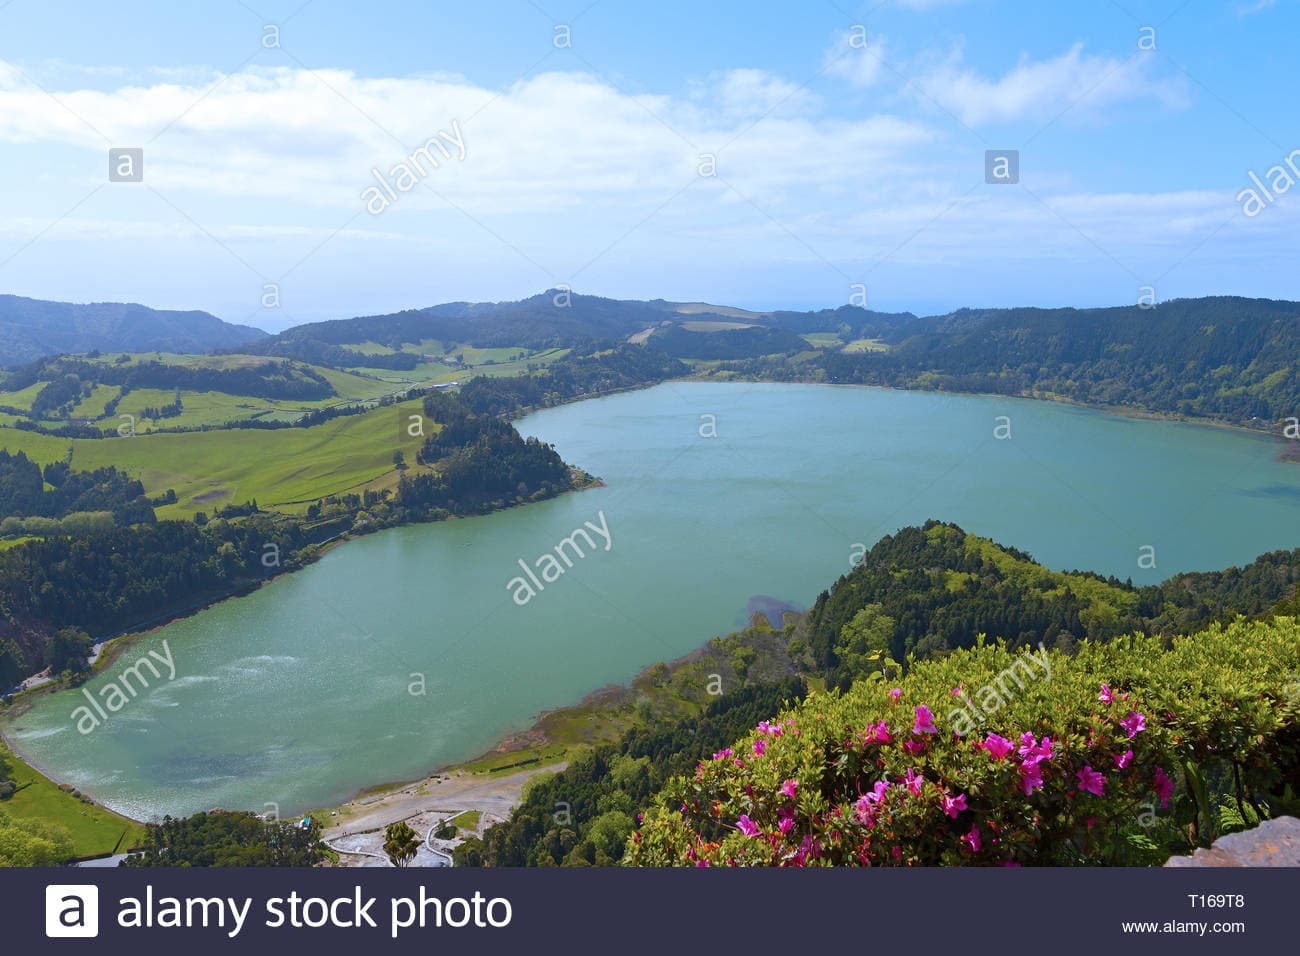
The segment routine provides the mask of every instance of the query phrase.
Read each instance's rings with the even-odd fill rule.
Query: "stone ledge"
[[[1300,867],[1300,819],[1292,817],[1281,817],[1263,823],[1257,828],[1221,837],[1209,848],[1197,849],[1193,855],[1173,857],[1163,865],[1170,867]]]

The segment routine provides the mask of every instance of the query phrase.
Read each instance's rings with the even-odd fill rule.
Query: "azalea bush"
[[[904,678],[861,680],[846,693],[815,694],[699,765],[694,774],[674,780],[628,842],[625,862],[634,865],[1044,865],[1156,863],[1178,848],[1210,841],[1217,833],[1226,808],[1240,822],[1287,810],[1299,786],[1300,621],[1279,618],[1221,626],[1166,644],[1158,638],[1135,637],[1105,644],[1083,643],[1075,655],[1045,651],[1041,678],[1010,683],[1005,676],[1022,655],[988,642],[937,660],[912,662]],[[1009,690],[996,699],[980,691],[995,685]]]

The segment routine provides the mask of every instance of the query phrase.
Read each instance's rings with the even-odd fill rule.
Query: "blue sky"
[[[603,0],[362,5],[331,0],[77,3],[0,0],[0,292],[71,301],[130,300],[165,308],[196,308],[273,330],[298,322],[384,312],[447,301],[519,298],[555,285],[607,296],[715,301],[761,309],[839,306],[862,284],[876,309],[936,312],[964,305],[1092,305],[1134,302],[1150,286],[1158,299],[1220,293],[1300,298],[1293,251],[1300,233],[1296,201],[1281,191],[1249,216],[1238,194],[1300,147],[1300,110],[1294,66],[1300,17],[1297,0],[1131,0],[1066,3],[960,0],[650,3]],[[144,183],[108,183],[109,148],[143,147]],[[986,149],[1020,149],[1020,184],[984,183]]]

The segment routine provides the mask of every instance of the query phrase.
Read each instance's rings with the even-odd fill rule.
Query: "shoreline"
[[[920,392],[978,397],[1003,397],[1060,404],[1135,420],[1211,426],[1272,438],[1284,446],[1277,460],[1300,464],[1300,442],[1291,442],[1262,430],[1243,425],[1125,406],[1102,406],[1049,395],[946,391],[860,383],[790,382],[751,378],[716,379],[693,375],[576,398],[549,408],[650,388],[677,381],[729,384],[756,383],[779,386],[794,384]],[[507,734],[485,752],[467,761],[439,766],[412,780],[385,781],[363,787],[330,809],[339,809],[369,796],[380,798],[412,788],[429,785],[433,780],[455,773],[474,775],[496,771],[473,771],[465,769],[497,755],[521,752],[550,743],[544,727],[548,720],[585,709],[621,701],[656,663],[644,666],[626,684],[610,684],[594,689],[577,702],[539,712],[527,729]],[[212,597],[172,613],[142,628],[123,632],[95,643],[101,650],[91,676],[101,672],[136,642],[170,624],[231,599],[251,594],[281,577],[302,570],[353,539],[391,529],[387,527],[361,533],[347,532],[319,544],[319,550],[298,567],[284,569],[223,596]],[[20,692],[6,711],[0,711],[0,738],[16,757],[57,785],[75,786],[32,761],[5,731],[5,722],[24,713],[42,696],[65,689],[49,683]],[[87,794],[96,805],[132,822],[145,823],[100,802],[93,794]],[[706,644],[666,664],[671,668],[699,656]],[[589,475],[590,482],[571,488],[570,492],[605,486],[604,481]],[[547,409],[539,408],[520,412],[513,421]],[[453,520],[477,515],[452,515],[440,520]],[[392,528],[437,522],[406,522]],[[530,769],[534,772],[546,769],[544,765]],[[1294,452],[1287,446],[1296,445]]]
[[[700,374],[665,381],[695,382],[725,384],[738,383],[781,385],[800,385],[871,389],[928,394],[991,398],[1002,397],[1067,406],[1133,420],[1203,426],[1224,429],[1273,439],[1283,447],[1276,460],[1300,464],[1300,442],[1278,436],[1265,428],[1258,428],[1239,423],[1172,412],[1164,412],[1135,406],[1089,403],[1049,393],[1025,393],[973,392],[953,390],[851,382],[823,382],[767,379],[740,376],[722,379]]]

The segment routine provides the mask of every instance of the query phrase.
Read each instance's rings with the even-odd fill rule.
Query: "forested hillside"
[[[1300,305],[1292,302],[1229,297],[1166,301],[1151,309],[1134,306],[1099,309],[1010,309],[970,310],[898,324],[865,326],[859,333],[882,338],[890,347],[882,352],[827,351],[807,363],[794,364],[771,360],[733,364],[730,371],[764,377],[1063,398],[1087,404],[1122,406],[1236,422],[1275,422],[1296,414],[1300,404]]]
[[[814,667],[832,683],[844,687],[878,666],[883,656],[903,663],[908,655],[926,656],[974,646],[980,634],[999,637],[1013,648],[1043,644],[1069,650],[1085,639],[1106,641],[1129,633],[1179,634],[1242,614],[1252,616],[1275,610],[1300,609],[1295,597],[1300,578],[1300,550],[1265,554],[1246,567],[1206,573],[1179,574],[1158,585],[1136,588],[1131,583],[1086,572],[1061,573],[1044,568],[1023,552],[968,534],[955,525],[932,521],[920,528],[906,528],[881,540],[863,556],[857,566],[816,599],[798,636],[806,641]]]
[[[198,311],[180,312],[154,310],[141,305],[116,303],[77,304],[46,301],[0,294],[0,367],[29,362],[47,355],[101,351],[148,351],[203,352],[215,349],[244,346],[267,336],[259,329],[226,323],[207,313]]]

